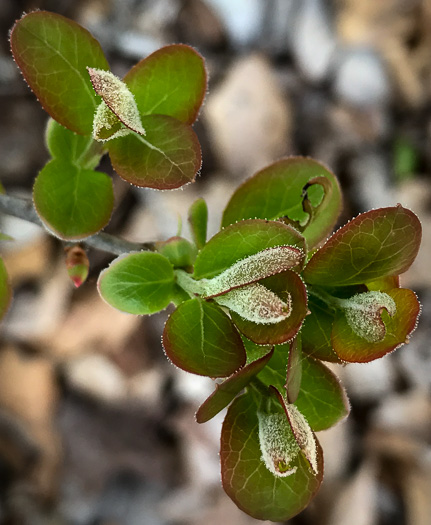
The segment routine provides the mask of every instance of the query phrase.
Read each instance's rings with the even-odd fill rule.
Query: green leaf
[[[126,75],[123,80],[127,84],[134,95],[141,115],[157,114],[170,116],[180,120],[185,123],[192,124],[196,119],[206,92],[207,83],[205,65],[202,57],[191,47],[177,44],[164,47],[158,50],[135,65]]]
[[[333,350],[331,339],[332,326],[335,318],[334,311],[327,306],[328,305],[310,293],[308,300],[308,308],[311,313],[305,317],[304,323],[301,329],[302,343],[303,352],[311,356],[325,361],[334,362],[340,362],[340,360]]]
[[[301,386],[302,376],[302,351],[301,336],[300,332],[290,344],[287,366],[286,385],[285,383],[286,398],[289,403],[294,403],[297,399]]]
[[[247,356],[247,364],[257,360],[264,356],[268,354],[268,352],[272,349],[272,345],[259,345],[255,343],[243,336],[241,336],[246,350]]]
[[[378,280],[372,281],[365,283],[366,286],[369,291],[385,291],[400,287],[400,279],[398,275],[394,276],[388,276]]]
[[[166,323],[163,335],[163,345],[167,355],[175,365],[191,373],[213,377],[227,377],[246,363],[246,353],[240,336],[227,315],[215,304],[195,298],[182,303],[171,315]]]
[[[26,80],[44,108],[56,121],[71,130],[84,135],[90,135],[92,131],[94,112],[101,99],[95,96],[86,67],[93,67],[101,69],[110,69],[99,43],[88,31],[75,22],[57,14],[44,11],[36,11],[23,16],[13,27],[10,37],[12,53]]]
[[[254,342],[260,344],[280,344],[293,339],[300,329],[307,312],[307,292],[300,276],[294,272],[290,270],[268,278],[259,282],[260,285],[264,286],[274,293],[284,302],[291,305],[291,313],[286,319],[276,324],[258,324],[244,319],[238,314],[232,311],[231,314],[232,319],[240,331],[248,338]]]
[[[214,277],[230,267],[238,261],[269,248],[281,246],[294,246],[300,249],[305,253],[305,245],[303,237],[292,227],[279,222],[270,222],[263,220],[247,220],[227,227],[210,239],[197,256],[194,269],[194,277],[198,279]]]
[[[171,117],[159,115],[150,115],[142,118],[142,125],[146,131],[145,137],[136,134],[132,134],[109,141],[108,148],[113,167],[122,178],[128,182],[141,187],[149,187],[159,189],[173,189],[193,181],[201,166],[201,154],[200,145],[196,136],[191,127]]]
[[[47,146],[51,155],[55,159],[59,159],[81,167],[87,169],[93,169],[99,164],[101,156],[103,152],[99,144],[95,143],[91,136],[87,136],[79,135],[62,126],[53,119],[49,119],[47,126],[45,135]]]
[[[166,257],[160,254],[151,252],[137,252],[123,255],[114,260],[108,268],[101,272],[98,281],[98,288],[102,297],[107,303],[121,311],[139,315],[152,314],[164,309],[170,303],[174,290],[175,281],[173,267]]]
[[[337,377],[321,362],[310,357],[305,357],[302,361],[302,378],[301,387],[295,404],[301,413],[304,415],[313,431],[320,431],[330,428],[349,414],[350,408],[347,396]]]
[[[287,365],[290,348],[288,343],[274,346],[274,352],[271,359],[265,368],[256,376],[267,386],[273,385],[282,392],[285,387],[287,374]]]
[[[36,210],[47,229],[60,238],[66,240],[77,240],[93,235],[104,227],[109,221],[112,212],[114,201],[112,183],[111,179],[105,173],[83,169],[66,161],[55,159],[47,163],[35,180],[33,191],[33,197]]]
[[[265,354],[257,359],[248,363],[233,374],[221,384],[216,384],[216,389],[205,401],[199,408],[196,414],[196,419],[198,423],[203,423],[210,420],[222,410],[248,385],[252,378],[258,374],[263,369],[270,359],[273,352],[273,348],[265,348]]]
[[[285,477],[277,477],[270,472],[261,459],[262,453],[259,441],[259,426],[257,414],[258,408],[252,396],[248,394],[237,398],[229,408],[222,430],[221,443],[221,465],[223,486],[226,492],[238,506],[242,510],[255,518],[263,520],[282,521],[290,519],[306,507],[320,486],[323,475],[323,457],[320,445],[316,440],[319,474],[315,476],[303,454],[298,454],[292,466],[297,468],[295,473]]]
[[[171,297],[171,302],[176,306],[178,306],[182,303],[190,299],[190,295],[186,292],[177,284],[175,284]]]
[[[300,157],[291,157],[277,162],[260,171],[240,186],[232,196],[223,214],[222,227],[244,219],[258,218],[272,220],[287,217],[291,220],[306,224],[303,234],[310,248],[314,247],[332,231],[341,209],[341,193],[337,180],[333,174],[322,165],[311,159]],[[306,196],[304,188],[309,195],[313,215],[308,223],[309,214],[304,211]],[[324,188],[324,197],[319,199],[319,193],[314,189],[317,185]]]
[[[421,223],[415,214],[399,204],[395,207],[383,208],[361,214],[333,234],[323,247],[314,254],[308,263],[303,273],[304,278],[307,283],[320,285],[343,286],[367,282],[402,273],[408,269],[416,257],[421,242]]]
[[[411,290],[395,288],[384,292],[394,300],[396,307],[396,313],[391,317],[384,309],[381,314],[386,329],[386,334],[382,340],[374,343],[370,342],[356,334],[348,322],[343,312],[338,312],[336,316],[332,331],[332,341],[333,347],[338,356],[344,361],[353,362],[368,362],[381,357],[399,347],[408,341],[410,333],[415,329],[420,311],[420,306],[415,294]]]
[[[199,251],[205,245],[207,236],[208,210],[206,202],[203,198],[198,198],[190,207],[188,213],[188,219],[190,226],[192,236],[195,243]]]
[[[0,319],[2,319],[6,313],[10,305],[12,298],[12,290],[8,274],[4,263],[2,258],[0,258]]]

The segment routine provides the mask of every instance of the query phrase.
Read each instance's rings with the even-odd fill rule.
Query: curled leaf
[[[367,362],[379,358],[397,348],[408,341],[409,336],[415,328],[420,311],[420,306],[415,294],[409,289],[395,288],[384,292],[395,302],[396,310],[391,318],[385,307],[380,314],[386,330],[383,339],[371,342],[357,334],[347,320],[346,315],[341,311],[337,313],[333,326],[331,337],[333,348],[340,359],[350,362]]]
[[[255,218],[274,220],[286,220],[294,223],[303,228],[302,234],[307,241],[309,248],[316,246],[329,234],[334,226],[341,209],[341,191],[336,178],[326,167],[312,159],[301,157],[290,157],[278,161],[264,168],[242,184],[234,193],[226,207],[223,216],[222,225],[226,226],[240,220]]]
[[[347,322],[356,334],[369,342],[377,342],[383,339],[386,333],[386,328],[381,316],[382,309],[385,309],[391,317],[396,314],[396,305],[393,299],[387,293],[376,291],[357,294],[349,299],[343,300],[344,310]]]
[[[291,464],[291,468],[297,470],[291,475],[280,477],[273,474],[261,459],[262,455],[259,439],[259,423],[257,414],[259,410],[256,402],[250,393],[236,399],[229,408],[222,429],[220,458],[223,488],[226,492],[241,509],[255,518],[263,520],[282,521],[288,520],[304,509],[320,486],[323,476],[323,459],[321,447],[316,439],[318,475],[314,474],[303,454],[298,454]]]
[[[278,323],[288,318],[291,312],[290,295],[286,295],[286,302],[280,299],[275,293],[256,282],[241,288],[237,288],[223,295],[218,296],[214,299],[221,305],[227,307],[245,320],[253,323],[266,325]]]
[[[134,96],[125,83],[109,71],[87,67],[93,87],[97,94],[101,96],[106,105],[127,128],[141,135],[145,135],[145,130],[142,125],[138,108]],[[98,139],[94,134],[96,128],[104,126],[102,122],[96,122],[96,118],[101,118],[97,111],[93,131],[94,138]]]
[[[270,413],[258,412],[259,432],[259,443],[263,461],[267,469],[277,477],[284,477],[289,476],[295,473],[298,468],[293,464],[299,452],[300,448],[296,440],[289,422],[284,413]]]
[[[304,258],[304,253],[298,248],[291,246],[278,246],[264,250],[238,261],[217,276],[209,280],[205,280],[206,298],[214,297],[225,293],[233,289],[238,288],[265,278],[285,271],[301,264]]]
[[[259,282],[259,286],[264,287],[275,294],[284,304],[292,306],[289,315],[276,324],[261,323],[261,324],[247,320],[237,313],[231,310],[231,316],[238,329],[249,339],[258,344],[280,344],[289,341],[295,337],[301,327],[307,312],[307,294],[306,289],[299,275],[292,270],[288,270],[279,274],[267,278]]]
[[[289,425],[299,450],[301,450],[311,467],[316,476],[319,472],[319,467],[318,454],[315,436],[308,422],[295,405],[288,403],[285,397],[274,387],[270,385],[270,389],[282,406]]]

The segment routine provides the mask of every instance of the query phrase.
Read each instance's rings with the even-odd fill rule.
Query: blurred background
[[[8,31],[22,12],[37,8],[54,11],[80,22],[99,39],[115,74],[122,76],[133,64],[166,43],[188,42],[205,56],[209,75],[209,93],[195,129],[203,146],[203,168],[197,183],[175,192],[137,190],[115,176],[116,211],[106,231],[134,241],[165,239],[176,234],[178,219],[197,196],[205,197],[210,207],[210,235],[216,233],[223,207],[237,185],[260,168],[284,155],[309,155],[327,164],[339,177],[346,197],[340,225],[358,212],[399,202],[415,211],[423,220],[424,240],[418,259],[401,282],[416,291],[424,307],[419,326],[409,345],[374,363],[336,368],[349,394],[353,408],[348,420],[319,435],[325,454],[325,480],[311,507],[288,523],[296,525],[429,525],[431,513],[431,271],[431,0],[0,0],[0,179],[10,194],[29,195],[35,175],[48,159],[42,138],[47,117],[23,81],[8,51]],[[16,293],[13,305],[3,324],[0,337],[0,524],[15,525],[247,525],[260,523],[242,514],[221,490],[218,457],[221,416],[202,426],[194,422],[194,411],[212,390],[211,381],[186,374],[169,365],[162,351],[160,337],[167,312],[143,319],[111,310],[98,296],[95,285],[98,274],[114,257],[90,249],[91,274],[88,282],[76,291],[66,275],[62,245],[35,226],[10,217],[1,217],[1,229],[17,240],[0,246]],[[113,173],[106,157],[101,168]]]

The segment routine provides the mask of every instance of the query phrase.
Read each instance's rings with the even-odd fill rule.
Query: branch
[[[117,255],[133,251],[139,251],[143,250],[154,251],[154,243],[133,243],[103,232],[84,239],[81,243],[87,246],[103,251]],[[4,194],[0,194],[0,212],[11,215],[35,224],[39,226],[44,227],[43,223],[35,211],[32,200],[25,198],[16,197]]]

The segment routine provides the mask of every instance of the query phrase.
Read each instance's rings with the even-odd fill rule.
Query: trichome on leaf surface
[[[153,250],[123,253],[99,275],[98,288],[103,299],[117,309],[136,315],[153,314],[173,303],[176,308],[166,321],[162,344],[171,363],[188,372],[222,380],[196,413],[197,422],[203,424],[229,405],[221,433],[221,471],[224,490],[242,510],[258,519],[287,520],[305,508],[319,488],[323,477],[323,452],[314,432],[329,428],[347,416],[350,408],[342,385],[325,363],[368,362],[381,357],[407,342],[416,325],[420,307],[414,292],[400,287],[399,275],[408,269],[416,257],[421,239],[421,224],[414,213],[400,205],[374,210],[359,215],[330,236],[343,206],[338,179],[324,166],[310,158],[292,157],[277,161],[251,177],[237,189],[225,207],[220,232],[207,241],[207,209],[204,199],[197,199],[187,213],[193,241],[178,236],[154,243]],[[121,79],[112,74],[99,44],[83,27],[57,14],[40,11],[23,16],[11,31],[11,51],[28,84],[50,116],[45,139],[52,158],[40,172],[34,183],[33,202],[41,221],[51,233],[66,241],[84,240],[100,231],[109,221],[114,204],[111,178],[96,169],[103,154],[108,153],[115,171],[128,182],[145,188],[172,189],[193,181],[201,165],[200,145],[192,128],[206,91],[206,73],[203,58],[187,45],[168,45],[142,60]],[[88,261],[80,247],[76,253],[69,250],[68,269],[75,283],[80,285],[88,272]],[[0,259],[0,314],[6,314],[12,295],[5,266]]]

